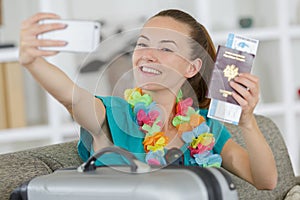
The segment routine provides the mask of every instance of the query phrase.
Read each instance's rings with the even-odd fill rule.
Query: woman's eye
[[[137,43],[136,46],[139,47],[146,47],[148,46],[144,43]]]
[[[159,50],[169,52],[174,52],[174,51],[168,48],[162,48]]]

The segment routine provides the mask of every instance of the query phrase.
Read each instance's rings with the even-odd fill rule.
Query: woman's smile
[[[147,66],[140,66],[139,68],[141,72],[142,72],[146,75],[161,75],[162,73],[162,72],[154,68]]]

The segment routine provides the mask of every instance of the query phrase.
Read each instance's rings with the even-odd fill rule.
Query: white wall
[[[22,20],[29,17],[30,16],[38,10],[38,5],[36,0],[2,0],[3,8],[2,7],[3,19],[3,24],[1,27],[1,42],[6,42],[8,41],[18,43],[19,39],[19,30],[21,23]]]
[[[148,17],[162,9],[167,8],[180,8],[193,13],[194,8],[193,3],[186,3],[179,0],[166,0],[162,1],[158,0],[132,0],[128,1],[120,0],[60,0],[3,0],[3,25],[1,28],[0,42],[12,42],[18,45],[19,41],[19,34],[21,22],[39,11],[54,12],[58,14],[63,18],[76,19],[102,20],[106,22],[103,28],[103,35],[107,37],[113,34],[117,29],[121,28],[127,30],[138,28]],[[29,74],[24,69],[24,83],[28,124],[33,125],[47,122],[47,120],[67,120],[69,116],[60,105],[56,105],[55,112],[59,112],[56,119],[48,119],[46,106],[48,101],[54,100],[46,96],[44,91],[40,88]],[[78,68],[82,63],[86,55],[79,54],[62,53],[48,60],[54,63],[62,68],[71,78],[75,78],[77,73]],[[52,108],[48,112],[53,112]],[[59,118],[62,114],[63,118]],[[54,105],[52,103],[50,107]]]
[[[11,42],[18,46],[19,41],[19,37],[21,22],[25,19],[29,17],[38,11],[38,5],[36,0],[2,0],[3,6],[2,12],[3,22],[0,33],[1,35],[1,43]],[[28,73],[24,71],[24,80],[25,96],[27,100],[25,104],[26,106],[27,117],[28,121],[32,124],[36,124],[45,122],[47,117],[44,98],[44,93],[38,85],[34,81]],[[31,98],[35,96],[37,98]]]

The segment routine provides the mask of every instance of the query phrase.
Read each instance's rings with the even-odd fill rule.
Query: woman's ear
[[[186,78],[190,78],[194,76],[199,72],[202,66],[202,60],[199,58],[196,59],[189,64],[191,65],[189,65],[185,75]]]

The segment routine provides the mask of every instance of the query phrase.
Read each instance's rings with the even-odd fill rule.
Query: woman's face
[[[189,59],[190,51],[190,46],[188,42],[189,28],[188,26],[169,17],[156,17],[149,20],[144,26],[140,34],[134,51],[132,60],[135,79],[138,86],[147,90],[156,90],[168,88],[173,89],[179,88],[187,77],[187,71],[190,64]]]

